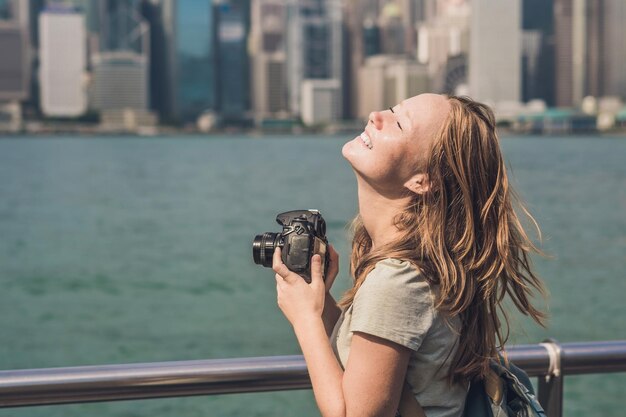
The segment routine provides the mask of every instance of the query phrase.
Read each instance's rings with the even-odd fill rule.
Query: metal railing
[[[0,408],[90,402],[236,393],[304,389],[311,387],[305,363],[301,355],[266,357],[115,365],[0,371]],[[538,396],[549,417],[561,417],[562,411],[563,378],[568,375],[626,372],[626,340],[559,344],[552,340],[542,344],[513,346],[507,349],[508,357],[531,376],[539,377]]]

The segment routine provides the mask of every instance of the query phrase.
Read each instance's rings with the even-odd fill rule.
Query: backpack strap
[[[426,417],[425,413],[423,409],[417,400],[414,395],[411,387],[405,379],[404,383],[399,405],[398,410],[401,417]]]
[[[491,400],[495,404],[500,404],[503,398],[504,389],[503,382],[498,374],[490,368],[488,372],[483,380],[485,391]]]

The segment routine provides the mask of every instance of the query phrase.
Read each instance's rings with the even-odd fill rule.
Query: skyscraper
[[[254,119],[258,122],[268,118],[283,118],[288,116],[287,95],[286,48],[285,30],[286,26],[287,9],[284,0],[253,0],[251,10],[250,50],[252,90],[252,107]]]
[[[103,0],[99,3],[100,31],[100,51],[93,57],[93,75],[94,79],[93,94],[93,108],[102,111],[128,108],[145,111],[149,110],[149,26],[140,13],[139,0]]]
[[[166,39],[172,39],[167,43],[173,45],[169,52],[166,64],[173,73],[173,88],[174,112],[176,118],[184,122],[195,121],[201,113],[215,107],[215,54],[213,38],[214,34],[213,25],[213,1],[179,0],[165,0],[164,13],[163,17]]]
[[[469,85],[470,93],[476,100],[495,102],[510,101],[519,102],[521,97],[521,42],[520,38],[521,28],[521,9],[520,0],[472,0],[469,69]]]
[[[85,86],[86,52],[86,36],[84,15],[72,9],[57,7],[49,8],[39,15],[40,54],[40,103],[42,111],[46,116],[59,117],[74,117],[82,115],[87,110],[87,98]]]
[[[554,63],[554,17],[552,0],[523,0],[522,7],[522,100],[526,102],[533,99],[540,99],[553,106],[555,102],[554,93],[555,72]]]
[[[30,44],[28,27],[29,19],[29,5],[27,1],[19,0],[0,0],[0,102],[15,101],[20,102],[26,100],[30,95],[31,67]]]
[[[554,0],[555,55],[555,72],[557,76],[555,86],[555,105],[561,107],[569,107],[580,102],[583,96],[584,48],[584,0]]]
[[[561,106],[579,106],[584,96],[618,96],[626,99],[626,31],[623,26],[626,19],[626,4],[621,0],[554,0],[555,38],[556,72],[556,105]]]
[[[461,84],[467,85],[467,59],[470,47],[469,43],[470,35],[471,15],[469,3],[462,1],[456,1],[452,5],[439,1],[440,10],[436,10],[434,3],[430,5],[430,18],[418,24],[418,37],[417,58],[419,62],[427,65],[433,91],[444,93],[454,93]],[[448,7],[443,7],[445,3]]]
[[[148,39],[145,34],[148,28],[146,26],[140,14],[140,0],[100,0],[99,7],[100,51],[123,51],[134,52],[140,54],[148,54]]]
[[[288,35],[287,56],[288,64],[289,102],[291,110],[296,114],[301,114],[301,104],[302,82],[307,79],[336,79],[341,83],[343,74],[343,37],[341,4],[336,0],[310,0],[305,2],[294,2],[289,4],[288,25],[287,31]],[[339,102],[344,101],[341,96]],[[342,118],[341,114],[336,118]]]
[[[250,108],[249,81],[249,61],[247,51],[247,39],[249,28],[249,3],[242,0],[225,0],[214,4],[213,15],[215,70],[215,108],[224,122],[234,121],[238,122],[248,117],[247,113]]]
[[[427,67],[407,57],[384,55],[368,57],[359,70],[359,78],[362,82],[360,101],[358,105],[359,117],[365,120],[373,109],[383,109],[391,107],[405,99],[419,94],[431,91]]]
[[[626,100],[626,3],[622,0],[604,0],[603,25],[604,29],[603,38],[604,50],[602,76],[604,83],[604,95],[612,95],[621,97],[623,101]]]
[[[126,51],[112,51],[100,53],[94,60],[94,84],[93,107],[97,110],[104,111],[108,110],[129,109],[145,111],[149,109],[148,94],[147,62],[145,56]]]
[[[146,21],[150,28],[149,47],[150,52],[149,69],[149,83],[150,109],[157,112],[161,122],[170,123],[176,121],[175,108],[176,103],[174,94],[175,72],[174,63],[175,41],[174,30],[175,26],[174,11],[176,2],[172,0],[141,0],[141,15]]]

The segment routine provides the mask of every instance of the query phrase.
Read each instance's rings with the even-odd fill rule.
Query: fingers
[[[311,285],[318,285],[321,283],[323,286],[322,270],[322,266],[321,257],[318,253],[311,258]]]
[[[332,245],[329,245],[328,250],[329,248],[329,257],[330,257],[328,270],[327,273],[327,277],[333,277],[337,275],[339,267],[339,256]]]
[[[274,252],[273,259],[273,263],[272,267],[274,271],[275,272],[283,278],[286,278],[290,273],[289,269],[286,266],[282,261],[281,254],[281,248],[277,247]]]

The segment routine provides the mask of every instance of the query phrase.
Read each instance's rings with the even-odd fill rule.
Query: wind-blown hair
[[[509,320],[502,305],[507,294],[519,311],[543,325],[546,315],[534,306],[530,298],[536,293],[546,295],[542,283],[532,269],[530,253],[542,253],[526,234],[514,207],[526,215],[540,236],[538,225],[510,187],[496,132],[494,115],[489,107],[465,97],[449,96],[450,112],[434,139],[423,170],[427,175],[431,190],[421,195],[413,194],[411,204],[393,220],[402,235],[396,240],[382,247],[372,248],[372,241],[358,215],[353,222],[353,238],[351,258],[351,273],[355,280],[354,286],[345,293],[340,303],[343,308],[351,304],[357,291],[377,262],[385,258],[395,258],[409,261],[419,268],[431,284],[440,286],[435,307],[449,318],[459,316],[461,323],[458,347],[451,363],[450,381],[465,381],[483,377],[488,369],[490,359],[495,358],[509,337]]]

